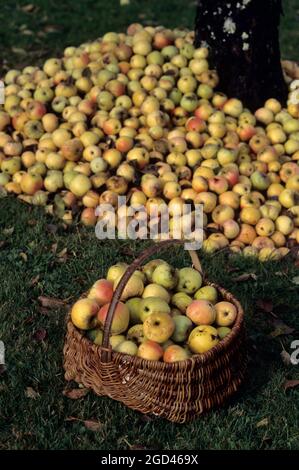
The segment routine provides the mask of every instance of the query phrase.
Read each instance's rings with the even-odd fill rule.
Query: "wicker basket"
[[[173,363],[165,363],[157,361],[150,361],[134,356],[113,352],[109,345],[110,329],[115,308],[125,286],[132,274],[148,257],[169,246],[181,242],[172,240],[158,243],[148,249],[132,263],[123,276],[115,292],[108,312],[104,330],[103,346],[97,346],[85,337],[72,323],[68,315],[67,322],[67,331],[64,349],[64,365],[66,381],[74,380],[93,390],[97,394],[101,396],[108,396],[123,403],[134,410],[163,417],[173,422],[184,423],[192,419],[216,406],[223,404],[225,400],[235,393],[243,380],[247,362],[245,344],[243,311],[239,302],[226,290],[214,284],[206,282],[210,285],[216,287],[225,300],[232,302],[236,306],[238,313],[237,318],[230,334],[216,345],[213,349],[204,354],[194,355],[185,361]],[[201,272],[201,266],[196,253],[193,250],[190,254],[194,267]]]

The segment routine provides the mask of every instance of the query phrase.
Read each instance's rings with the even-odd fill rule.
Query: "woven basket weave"
[[[67,320],[67,331],[64,349],[64,365],[66,381],[74,380],[93,390],[97,394],[101,396],[108,396],[123,403],[134,410],[163,417],[173,422],[184,423],[213,408],[220,405],[236,392],[243,380],[247,363],[245,343],[243,311],[239,302],[226,290],[212,283],[206,283],[215,287],[225,300],[231,302],[236,306],[238,313],[236,321],[230,334],[216,345],[213,349],[203,354],[195,355],[184,361],[172,363],[165,363],[157,361],[150,361],[134,356],[113,352],[109,344],[110,330],[115,308],[125,286],[132,274],[148,257],[169,246],[180,241],[171,240],[158,243],[151,247],[135,260],[127,270],[114,293],[104,328],[104,337],[102,346],[95,345],[83,335],[72,323],[69,314]],[[190,252],[193,266],[201,272],[201,267],[196,252]]]

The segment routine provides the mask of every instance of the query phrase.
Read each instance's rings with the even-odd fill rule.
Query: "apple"
[[[219,205],[217,206],[216,206],[212,213],[212,218],[215,223],[218,224],[222,225],[224,222],[229,220],[234,219],[234,209],[231,207],[227,205]]]
[[[129,329],[127,335],[127,339],[133,341],[137,344],[139,345],[140,344],[146,339],[143,330],[143,325],[141,324],[136,324]]]
[[[217,328],[218,335],[221,341],[223,339],[231,333],[231,328],[224,326],[222,326]]]
[[[254,226],[257,224],[261,217],[261,212],[258,208],[254,207],[246,207],[241,210],[240,214],[240,218],[243,224],[255,225]]]
[[[268,176],[265,174],[259,171],[255,171],[251,176],[250,178],[254,188],[258,189],[259,190],[267,190],[271,183],[271,182]]]
[[[89,179],[86,175],[82,174],[77,174],[71,181],[69,185],[70,190],[75,196],[79,197],[83,197],[91,188],[91,183]]]
[[[105,279],[101,279],[97,281],[96,281],[91,288],[88,294],[88,298],[95,300],[98,304],[100,306],[102,306],[110,302],[111,302],[113,295],[113,283]]]
[[[121,300],[124,301],[131,297],[137,297],[141,296],[144,290],[144,285],[142,280],[140,276],[135,273],[130,277],[123,291],[121,296]],[[120,275],[114,282],[113,286],[114,290],[115,290],[121,279],[122,279],[123,275]]]
[[[188,340],[188,345],[192,352],[196,354],[201,354],[207,352],[219,343],[219,338],[217,329],[211,326],[205,325],[200,325],[193,329],[190,334]]]
[[[111,335],[118,335],[126,331],[128,327],[129,323],[130,315],[128,307],[122,302],[118,302],[112,322],[111,329]],[[105,322],[110,305],[110,303],[108,303],[103,306],[99,309],[97,316],[98,321],[103,328],[105,323]]]
[[[99,328],[95,328],[91,330],[89,330],[87,331],[86,336],[95,344],[101,346],[103,341],[103,331]]]
[[[141,343],[138,349],[137,356],[142,358],[142,359],[158,361],[162,358],[164,353],[163,349],[160,344],[151,340],[147,339]]]
[[[139,316],[141,321],[144,322],[147,317],[152,314],[157,313],[165,313],[170,314],[171,309],[170,308],[168,304],[164,299],[157,297],[148,297],[146,298],[141,300],[140,305],[140,311]]]
[[[138,351],[138,347],[134,342],[129,340],[126,340],[117,345],[114,350],[117,352],[134,356],[136,356]]]
[[[295,191],[297,190],[289,189],[284,189],[280,194],[278,198],[281,205],[286,208],[289,209],[296,205],[296,201],[298,198],[298,193]]]
[[[215,306],[216,312],[216,324],[219,326],[227,327],[232,325],[235,321],[237,316],[237,310],[235,306],[231,303],[226,301],[220,301],[222,302],[218,302]]]
[[[173,289],[177,284],[178,280],[178,276],[176,270],[165,262],[163,262],[158,265],[154,270],[152,274],[152,281],[157,284],[158,284],[167,289]]]
[[[43,180],[41,176],[39,175],[34,175],[27,173],[25,173],[22,177],[20,183],[21,188],[23,193],[30,195],[34,195],[37,191],[41,190],[43,186]]]
[[[110,346],[111,346],[114,351],[120,344],[126,340],[125,336],[117,334],[118,335],[111,335],[109,339]]]
[[[123,262],[120,262],[110,267],[108,270],[106,278],[107,280],[113,283],[122,275],[123,275],[127,268],[128,268],[128,264],[127,264]]]
[[[160,285],[152,283],[146,286],[143,292],[142,297],[143,298],[154,297],[158,297],[164,299],[168,304],[170,300],[170,295],[166,289]]]
[[[207,300],[194,300],[188,307],[186,311],[186,315],[197,325],[209,325],[213,324],[216,318],[216,311],[213,304]]]
[[[134,325],[140,322],[140,317],[139,317],[141,298],[139,297],[134,297],[132,298],[131,298],[126,301],[126,305],[129,309],[130,315],[130,323]]]
[[[282,215],[278,217],[275,222],[276,229],[284,235],[288,235],[292,232],[294,228],[294,224],[293,220],[289,217],[285,215]]]
[[[181,343],[186,341],[192,328],[192,322],[189,318],[184,315],[176,315],[172,317],[175,325],[175,329],[171,337],[171,338],[174,342]]]
[[[217,302],[218,295],[217,291],[214,287],[210,286],[202,286],[194,295],[194,299],[197,300],[206,300],[214,304]]]
[[[171,337],[175,330],[175,324],[173,319],[168,313],[162,312],[157,313],[153,313],[147,316],[143,323],[143,327],[144,335],[150,340],[154,341],[158,343],[163,343]]]
[[[192,302],[192,298],[184,292],[178,292],[172,296],[171,303],[181,311],[179,312],[181,312],[185,313],[187,308]]]
[[[240,231],[240,227],[238,223],[234,220],[232,219],[228,219],[230,220],[226,220],[222,225],[224,234],[227,239],[234,239],[239,235]]]
[[[179,292],[183,292],[187,294],[193,294],[201,287],[202,283],[202,277],[200,273],[196,270],[192,268],[187,268],[187,267],[179,270],[178,274],[178,278],[177,291]]]
[[[275,225],[273,221],[269,218],[261,218],[258,222],[255,228],[256,230],[257,235],[269,237],[269,236],[273,235],[273,234],[275,230]]]
[[[97,314],[99,310],[99,306],[98,306],[97,302],[91,299],[84,298],[77,301],[73,306],[71,310],[71,319],[74,325],[78,328],[83,330],[87,330],[92,329],[98,325],[98,321]]]
[[[190,353],[184,348],[178,345],[169,345],[165,350],[163,356],[163,361],[167,363],[177,362],[179,361],[183,361],[189,358],[190,357]]]

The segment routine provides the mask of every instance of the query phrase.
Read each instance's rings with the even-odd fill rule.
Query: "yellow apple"
[[[237,316],[237,310],[235,306],[231,303],[226,301],[220,301],[222,302],[218,302],[215,306],[216,312],[216,324],[219,326],[227,327],[232,325],[235,321]]]
[[[188,345],[192,352],[196,354],[201,354],[207,352],[219,343],[219,338],[217,329],[211,326],[205,325],[200,325],[193,329],[190,334],[188,341]]]
[[[71,319],[73,323],[76,327],[80,329],[85,330],[93,329],[98,323],[97,314],[99,310],[99,306],[95,300],[85,298],[77,301],[73,306],[71,312]]]
[[[154,313],[146,317],[144,321],[143,326],[144,335],[149,339],[158,343],[163,343],[171,337],[175,330],[175,324],[173,318],[167,313],[162,312],[158,313]]]

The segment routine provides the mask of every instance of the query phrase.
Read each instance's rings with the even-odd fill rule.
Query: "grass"
[[[286,366],[279,353],[284,350],[289,353],[292,340],[298,339],[299,322],[298,313],[299,292],[292,280],[299,273],[292,260],[275,263],[260,264],[240,257],[227,258],[225,253],[203,260],[205,269],[211,278],[230,289],[239,297],[245,309],[250,358],[247,380],[238,395],[222,409],[215,411],[188,425],[176,425],[160,420],[151,420],[107,398],[98,398],[91,393],[79,400],[71,400],[62,394],[66,387],[62,366],[62,351],[65,329],[65,308],[55,310],[42,308],[37,300],[40,295],[66,300],[69,305],[117,260],[130,261],[143,245],[124,242],[99,242],[93,232],[76,226],[66,229],[37,209],[10,198],[0,200],[0,340],[5,342],[7,371],[0,371],[0,449],[129,449],[137,446],[150,449],[298,449],[299,388],[285,392],[283,385],[286,380],[299,378],[298,366]],[[1,7],[0,22],[7,27],[1,29],[2,69],[40,63],[47,57],[59,54],[66,45],[76,45],[101,35],[108,30],[123,30],[131,22],[193,27],[195,1],[132,0],[128,6],[120,7],[118,0],[111,0],[108,5],[102,0],[81,2],[49,0],[40,0],[33,2],[7,0]],[[289,0],[285,2],[285,15],[282,25],[282,48],[284,57],[297,59],[299,0]],[[274,314],[296,331],[291,334],[274,337],[269,335],[275,328],[272,315],[256,305],[260,299],[271,299]],[[177,267],[185,265],[189,262],[184,252],[178,251],[175,255]],[[84,420],[93,420],[100,423],[96,432],[86,428]],[[253,273],[256,277],[243,282],[233,280],[243,273]]]
[[[283,384],[287,379],[299,379],[298,366],[285,366],[280,356],[283,347],[289,354],[292,340],[298,338],[299,322],[297,309],[299,298],[298,288],[291,281],[299,272],[291,261],[262,264],[236,257],[227,258],[225,253],[203,259],[205,269],[210,277],[233,291],[240,299],[246,311],[246,319],[249,341],[250,361],[247,379],[239,394],[221,410],[217,410],[190,424],[176,425],[158,419],[150,420],[107,398],[97,397],[91,393],[79,400],[72,400],[62,395],[66,386],[62,366],[62,351],[65,328],[65,309],[42,309],[37,299],[40,295],[66,300],[69,305],[99,277],[103,275],[108,266],[120,260],[130,261],[143,246],[137,243],[98,241],[92,231],[74,226],[67,229],[36,208],[28,207],[14,199],[9,198],[0,200],[0,256],[1,260],[0,269],[0,339],[5,342],[7,370],[0,377],[0,449],[127,449],[136,446],[153,449],[299,449],[298,421],[299,417],[299,389],[284,391]],[[268,336],[275,328],[272,315],[256,307],[258,299],[272,299],[274,313],[290,327],[296,329],[293,334],[275,337]],[[175,253],[177,267],[189,264],[186,253],[179,248]],[[85,419],[100,422],[99,429],[95,432],[84,427]],[[256,275],[256,280],[233,281],[245,272]],[[28,386],[33,389],[33,397],[28,397]]]

